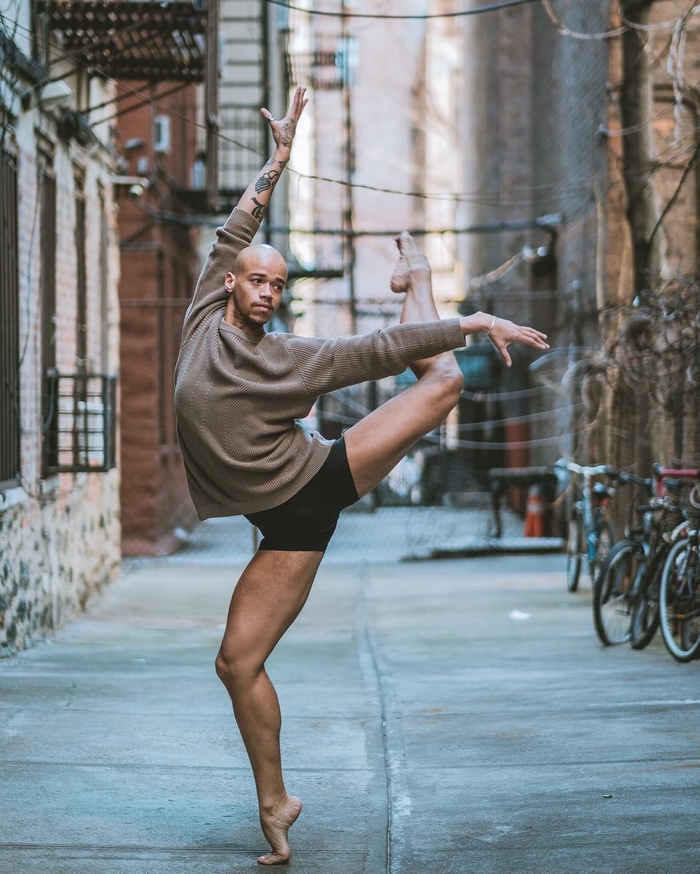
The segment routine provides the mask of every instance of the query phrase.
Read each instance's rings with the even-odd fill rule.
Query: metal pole
[[[345,234],[345,246],[348,268],[349,292],[350,331],[354,335],[357,331],[357,313],[355,279],[355,271],[356,255],[353,228],[354,197],[352,183],[354,178],[355,164],[354,133],[352,119],[352,107],[350,73],[350,59],[347,8],[344,1],[342,7],[341,32],[341,44],[343,48],[343,91],[345,126],[345,140],[346,200],[343,221]]]

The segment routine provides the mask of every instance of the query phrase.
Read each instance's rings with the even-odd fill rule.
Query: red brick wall
[[[126,188],[120,193],[120,237],[122,241],[121,298],[122,504],[123,546],[125,554],[160,554],[178,547],[177,528],[190,528],[196,519],[186,488],[183,465],[176,443],[172,398],[173,377],[185,300],[191,296],[199,266],[193,230],[158,217],[162,213],[186,213],[177,196],[177,188],[189,188],[191,168],[195,158],[194,119],[195,88],[189,88],[158,101],[158,107],[146,107],[123,116],[119,123],[119,136],[125,161],[124,173],[148,177],[150,185],[138,201],[132,200]],[[170,151],[164,155],[153,151],[154,116],[165,115],[171,119]],[[128,151],[123,148],[130,139],[140,139],[144,145]]]

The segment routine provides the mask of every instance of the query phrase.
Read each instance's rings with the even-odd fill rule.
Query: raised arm
[[[260,223],[263,219],[274,189],[289,159],[298,121],[308,101],[305,97],[306,88],[297,88],[290,107],[285,117],[280,120],[275,120],[267,109],[260,110],[267,121],[275,144],[275,151],[243,194],[237,208],[248,213]]]
[[[183,344],[190,340],[205,319],[219,309],[226,306],[228,295],[224,282],[225,273],[233,269],[238,254],[251,243],[264,216],[275,186],[288,162],[298,121],[307,102],[304,88],[297,88],[286,116],[280,120],[275,120],[266,108],[260,110],[269,125],[275,145],[274,153],[250,184],[223,226],[217,229],[215,242],[196,284],[193,299],[185,315],[182,340]]]

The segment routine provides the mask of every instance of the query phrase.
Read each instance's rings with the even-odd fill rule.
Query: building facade
[[[19,3],[14,17],[4,14],[0,28],[3,62],[0,89],[1,234],[0,405],[0,655],[11,654],[82,610],[91,594],[117,575],[120,566],[119,478],[116,466],[115,424],[118,362],[118,308],[116,291],[119,271],[108,102],[113,95],[112,87],[76,68],[49,20],[28,3]]]
[[[468,301],[537,325],[549,334],[552,350],[527,371],[527,383],[509,374],[513,398],[503,401],[513,421],[521,420],[520,435],[526,447],[520,462],[542,464],[566,455],[582,462],[606,462],[648,475],[653,461],[697,463],[698,381],[698,161],[697,124],[698,17],[676,1],[635,4],[636,12],[620,18],[619,4],[600,0],[585,4],[532,4],[465,21],[465,38],[475,51],[467,52],[464,148],[479,203],[471,207],[470,221],[530,219],[543,224],[523,232],[490,235],[486,246],[474,237],[465,242],[464,259],[469,274],[487,278],[466,290]],[[498,268],[514,258],[515,266],[499,275]]]

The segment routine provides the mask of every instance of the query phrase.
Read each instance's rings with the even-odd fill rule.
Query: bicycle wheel
[[[583,530],[582,521],[577,515],[569,519],[566,545],[567,553],[567,585],[568,591],[573,592],[577,591],[581,568],[581,555],[583,544]]]
[[[667,548],[661,548],[652,557],[648,565],[638,593],[634,597],[630,629],[631,633],[630,641],[632,648],[640,650],[646,647],[653,639],[659,626],[659,592],[661,576],[667,552]]]
[[[643,551],[631,540],[626,539],[616,543],[604,560],[594,585],[593,604],[594,625],[598,637],[604,645],[615,645],[623,643],[630,639],[631,613],[632,602],[631,594],[639,574],[643,573],[645,560]]]
[[[661,580],[659,602],[660,623],[663,639],[669,652],[677,661],[688,662],[700,655],[700,558],[697,547],[686,538],[674,544],[669,551],[663,570]]]
[[[604,521],[598,531],[595,554],[593,561],[588,565],[592,583],[595,584],[597,578],[603,563],[615,544],[615,538],[613,529],[610,523]]]

